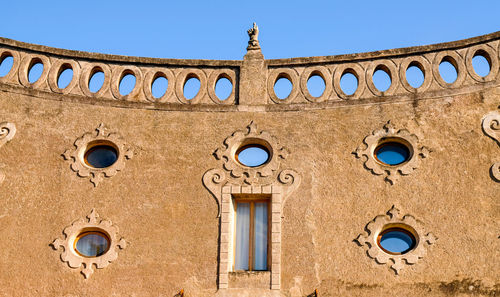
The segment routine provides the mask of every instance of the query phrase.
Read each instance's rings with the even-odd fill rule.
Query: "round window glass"
[[[392,254],[404,254],[408,252],[414,248],[416,244],[416,240],[413,234],[405,229],[399,228],[391,228],[382,232],[378,237],[378,243],[379,247],[386,252]]]
[[[269,161],[270,155],[268,151],[265,147],[261,145],[252,144],[248,145],[242,147],[237,151],[236,156],[237,161],[243,165],[250,167],[255,167],[263,165]]]
[[[89,257],[97,257],[102,255],[108,251],[109,247],[109,238],[104,233],[95,231],[90,231],[88,232],[84,232],[79,235],[76,240],[75,245],[75,249],[80,256]]]
[[[107,145],[96,145],[87,150],[85,154],[85,163],[90,166],[96,168],[104,168],[108,167],[112,165],[117,161],[118,155],[117,150],[113,146]]]
[[[410,159],[411,155],[409,148],[405,145],[399,142],[386,142],[379,145],[375,150],[375,156],[377,160],[387,165],[393,165],[391,166],[402,164]]]

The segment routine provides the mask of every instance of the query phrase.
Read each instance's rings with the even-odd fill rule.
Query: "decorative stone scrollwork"
[[[118,250],[126,248],[126,241],[118,235],[119,229],[109,220],[102,219],[93,208],[90,213],[86,218],[82,218],[75,221],[69,226],[64,229],[64,239],[57,238],[50,244],[55,251],[62,247],[61,256],[61,260],[69,265],[69,267],[74,269],[81,268],[81,272],[87,280],[94,271],[93,268],[94,265],[99,269],[105,268],[113,261],[117,259],[118,255]],[[77,237],[82,233],[88,231],[97,231],[106,235],[109,239],[108,250],[102,255],[95,257],[88,257],[80,255],[75,249]]]
[[[2,122],[1,124],[0,122],[0,147],[1,147],[8,142],[14,137],[16,132],[16,128],[14,124],[6,122]],[[4,181],[5,177],[5,175],[1,169],[4,165],[0,163],[0,184]]]
[[[485,115],[482,120],[482,128],[485,134],[497,142],[500,147],[500,112],[494,111]],[[497,162],[492,165],[491,169],[491,174],[494,179],[498,182],[500,182],[500,162]]]
[[[215,199],[218,205],[218,213],[217,217],[220,217],[221,209],[221,198],[222,186],[227,182],[226,175],[224,171],[220,169],[211,169],[206,172],[203,176],[203,183],[206,188],[211,192]]]
[[[407,265],[413,265],[420,259],[424,257],[428,246],[435,243],[437,239],[432,233],[427,233],[420,222],[410,215],[401,216],[399,210],[394,206],[384,215],[379,215],[366,225],[364,233],[358,235],[354,241],[360,246],[367,246],[367,255],[379,264],[391,263],[391,269],[394,269],[395,274],[399,274],[400,270]],[[407,252],[402,254],[391,254],[384,251],[379,245],[379,234],[389,228],[397,228],[406,230],[411,233],[415,238],[415,246]]]
[[[396,130],[389,120],[382,129],[374,131],[363,140],[363,144],[356,149],[353,153],[357,158],[364,158],[364,167],[376,175],[385,175],[385,180],[392,185],[398,180],[401,175],[408,175],[414,171],[419,165],[419,159],[427,157],[431,151],[426,146],[420,146],[418,137],[405,129]],[[380,144],[388,140],[393,140],[404,144],[409,149],[409,156],[407,161],[397,165],[390,165],[380,162],[374,155],[375,151]]]
[[[206,171],[202,179],[204,185],[212,194],[218,205],[218,216],[220,220],[220,235],[218,289],[229,289],[229,278],[228,274],[232,269],[232,263],[234,259],[231,253],[234,236],[235,217],[233,200],[243,196],[265,197],[270,205],[269,227],[272,231],[269,235],[269,248],[272,261],[268,267],[271,273],[270,286],[271,290],[280,290],[281,286],[281,221],[284,206],[287,199],[294,190],[300,185],[301,179],[299,174],[293,170],[287,169],[280,171],[281,163],[288,156],[288,150],[280,145],[277,139],[267,132],[258,130],[252,121],[248,126],[246,131],[237,130],[232,135],[225,139],[223,147],[217,149],[214,153],[215,158],[220,161],[220,168],[216,168]],[[266,161],[254,167],[245,165],[238,161],[239,152],[250,147],[258,147],[267,151],[268,157]]]
[[[224,146],[217,149],[214,153],[215,157],[223,162],[223,168],[228,171],[232,177],[238,178],[242,177],[245,183],[249,184],[262,183],[267,182],[266,178],[274,175],[279,167],[281,161],[287,157],[289,152],[286,148],[281,146],[276,138],[266,131],[259,131],[253,121],[247,127],[247,131],[237,130],[229,137],[224,140]],[[240,147],[254,143],[264,146],[269,151],[270,159],[266,164],[256,167],[250,167],[240,164],[235,157],[236,152]]]
[[[133,156],[133,151],[127,147],[125,142],[119,133],[107,133],[107,128],[101,123],[95,130],[93,133],[85,133],[74,142],[74,148],[66,150],[62,155],[64,159],[71,162],[70,168],[77,173],[78,176],[83,177],[89,177],[91,182],[95,187],[106,177],[111,177],[115,175],[125,167],[125,160],[131,159]],[[84,155],[89,148],[99,144],[106,144],[111,146],[116,150],[117,160],[110,166],[102,168],[93,167],[88,165],[84,159]]]
[[[300,184],[301,180],[301,178],[299,174],[293,170],[289,169],[284,169],[286,170],[281,171],[278,176],[278,181],[284,186],[283,189],[284,192],[282,204],[282,209],[283,209],[288,197],[289,197],[289,194],[296,190]]]

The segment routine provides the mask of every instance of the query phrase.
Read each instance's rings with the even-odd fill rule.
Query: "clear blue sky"
[[[115,54],[153,57],[207,59],[242,59],[248,38],[246,31],[255,20],[261,29],[260,40],[265,58],[280,58],[344,54],[428,44],[462,39],[494,32],[500,29],[500,1],[435,1],[420,0],[415,1],[229,1],[67,1],[3,1],[0,14],[0,36],[27,42],[68,49]]]

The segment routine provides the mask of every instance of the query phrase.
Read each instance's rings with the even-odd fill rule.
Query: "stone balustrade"
[[[427,46],[348,55],[266,60],[261,54],[241,61],[225,60],[194,60],[142,58],[99,54],[57,49],[0,38],[0,61],[8,57],[13,57],[13,65],[9,73],[0,78],[0,86],[51,93],[95,103],[110,101],[116,104],[132,102],[157,108],[177,108],[192,105],[210,106],[265,105],[269,109],[273,105],[285,105],[290,107],[300,105],[322,108],[332,104],[352,104],[356,102],[403,100],[436,96],[443,90],[448,94],[454,90],[477,86],[484,89],[484,84],[498,85],[499,32],[460,41]],[[407,82],[406,71],[411,66],[419,67],[425,77],[421,87],[415,88]],[[439,65],[444,61],[451,63],[457,71],[457,79],[452,83],[445,82],[439,73]],[[320,76],[326,85],[324,91],[320,97],[311,96],[306,83],[313,76]],[[286,78],[292,83],[292,89],[288,97],[281,99],[275,94],[274,85],[279,78]],[[232,83],[232,91],[226,100],[219,99],[215,92],[216,82],[223,77]],[[390,87],[382,93],[374,84],[373,75],[378,69],[386,72],[391,81]],[[477,74],[472,65],[472,58],[478,55],[482,56],[489,62],[490,72],[484,77]],[[239,86],[252,86],[252,82],[245,82],[241,80],[264,80],[264,98],[254,98],[248,96],[249,88]],[[348,96],[341,87],[340,80],[347,73],[354,75],[358,83],[356,91]],[[191,99],[186,98],[183,91],[185,83],[191,77],[200,81],[200,91]],[[161,76],[168,80],[168,86],[163,96],[157,98],[152,95],[152,83]],[[119,85],[124,76],[129,74],[134,75],[136,82],[133,90],[127,95],[120,94]],[[102,86],[97,92],[90,92],[89,80],[97,72],[102,72],[105,78]],[[68,86],[60,89],[57,82],[60,74],[67,69],[73,70],[73,77]],[[43,72],[38,80],[32,83],[28,79],[30,68],[37,63],[43,63]],[[262,69],[244,77],[240,75],[256,64],[263,63]],[[242,92],[246,92],[248,99],[242,100]]]

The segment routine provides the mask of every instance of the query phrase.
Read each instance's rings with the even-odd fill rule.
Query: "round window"
[[[237,161],[241,164],[245,166],[252,167],[257,167],[262,165],[268,162],[270,158],[270,154],[268,150],[265,146],[257,144],[250,144],[241,147],[237,151],[235,156]]]
[[[118,158],[118,154],[117,149],[113,146],[109,144],[98,144],[91,146],[86,151],[84,157],[85,163],[89,166],[96,168],[104,168],[108,167],[112,165],[116,162]]]
[[[383,142],[377,146],[374,152],[374,155],[377,160],[385,165],[393,166],[403,164],[411,158],[411,152],[408,146],[401,142],[397,141],[389,140],[390,141]]]
[[[396,227],[394,228],[390,228],[385,230],[378,235],[377,243],[381,249],[387,253],[397,255],[404,254],[415,248],[416,244],[416,240],[414,235],[409,231],[405,229]]]
[[[109,237],[105,234],[101,232],[97,231],[87,231],[83,232],[76,238],[74,246],[75,251],[80,255],[84,257],[96,257],[100,256],[104,254],[108,251],[110,242]]]

